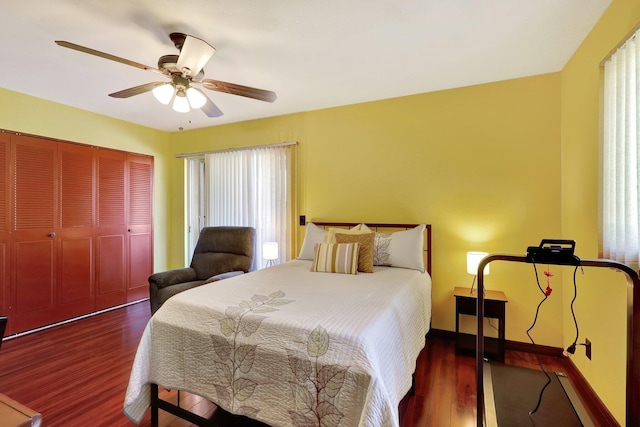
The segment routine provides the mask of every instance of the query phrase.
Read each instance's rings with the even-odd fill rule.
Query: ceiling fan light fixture
[[[202,107],[206,104],[207,99],[204,94],[197,89],[190,86],[186,91],[186,96],[190,104],[191,108],[198,109]]]
[[[113,98],[127,98],[149,92],[153,93],[155,98],[163,105],[168,105],[173,99],[173,109],[177,112],[188,112],[192,109],[199,109],[209,117],[221,117],[223,113],[201,88],[209,90],[226,93],[267,102],[274,102],[277,98],[274,92],[247,86],[216,80],[204,79],[204,67],[215,52],[215,48],[205,41],[196,37],[180,33],[171,33],[169,36],[180,53],[161,56],[158,60],[158,68],[151,67],[134,61],[62,40],[54,41],[59,46],[99,57],[143,70],[154,72],[172,80],[169,82],[155,81],[107,94]],[[191,88],[191,84],[201,85],[196,89]]]
[[[178,89],[173,103],[173,109],[177,112],[186,113],[190,111],[189,101],[188,100],[183,89]]]
[[[174,95],[175,91],[173,86],[169,83],[159,86],[155,87],[152,91],[155,98],[161,103],[165,105],[168,105]]]

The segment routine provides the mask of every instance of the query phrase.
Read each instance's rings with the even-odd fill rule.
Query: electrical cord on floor
[[[541,403],[542,397],[545,390],[551,382],[551,379],[549,375],[546,371],[543,364],[536,344],[533,338],[531,337],[530,332],[534,327],[536,325],[539,313],[540,308],[547,299],[550,293],[545,292],[541,286],[539,280],[536,265],[534,261],[533,264],[536,280],[537,285],[544,297],[539,303],[537,307],[534,319],[532,324],[526,332],[536,351],[535,352],[539,364],[543,372],[547,378],[547,381],[540,391],[537,403],[534,409],[528,413],[532,416],[539,408]]]

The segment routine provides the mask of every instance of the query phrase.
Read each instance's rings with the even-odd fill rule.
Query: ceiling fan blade
[[[141,85],[133,87],[116,92],[109,94],[110,97],[119,98],[128,98],[132,96],[138,95],[152,90],[156,87],[166,84],[166,82],[152,82]]]
[[[144,70],[146,70],[158,73],[164,75],[162,71],[156,68],[139,63],[116,56],[86,47],[69,42],[65,41],[60,41],[58,40],[54,42],[60,46],[86,53],[131,66]]]
[[[201,82],[204,87],[210,90],[232,94],[272,103],[278,98],[275,92],[226,82],[210,79],[206,79]]]
[[[186,69],[188,69],[188,75],[195,78],[215,52],[215,48],[203,40],[192,36],[187,35],[183,45],[176,66],[181,72]]]
[[[207,96],[203,94],[207,100],[206,104],[200,109],[209,117],[219,117],[223,115],[223,113],[211,99]]]

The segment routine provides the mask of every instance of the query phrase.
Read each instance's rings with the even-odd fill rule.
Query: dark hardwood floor
[[[123,415],[122,408],[131,367],[139,339],[150,316],[149,302],[143,302],[56,327],[5,341],[0,349],[0,392],[42,414],[44,427],[135,426]],[[417,362],[415,394],[404,399],[400,406],[401,427],[449,426],[456,427],[474,426],[476,417],[475,357],[455,355],[453,341],[437,336],[429,336]],[[197,396],[181,392],[180,405],[201,415],[212,416],[220,420],[219,427],[241,427],[239,422],[216,410],[215,405]],[[537,368],[537,359],[533,354],[507,351],[506,360],[508,364]],[[160,410],[160,427],[182,427],[190,424]],[[549,371],[563,370],[562,360],[546,356],[542,359]],[[175,403],[177,392],[163,390],[160,396]],[[146,427],[150,424],[148,412],[140,425]]]

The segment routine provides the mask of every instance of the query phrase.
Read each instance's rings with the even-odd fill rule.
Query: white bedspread
[[[192,289],[170,298],[152,318],[144,331],[133,366],[124,406],[125,415],[139,423],[150,403],[150,382],[166,388],[186,390],[207,398],[230,412],[249,416],[275,427],[317,425],[343,427],[371,427],[398,426],[398,404],[410,388],[417,357],[424,346],[431,319],[431,280],[428,274],[402,268],[376,267],[374,273],[351,275],[309,272],[310,261],[295,260],[277,266]]]

